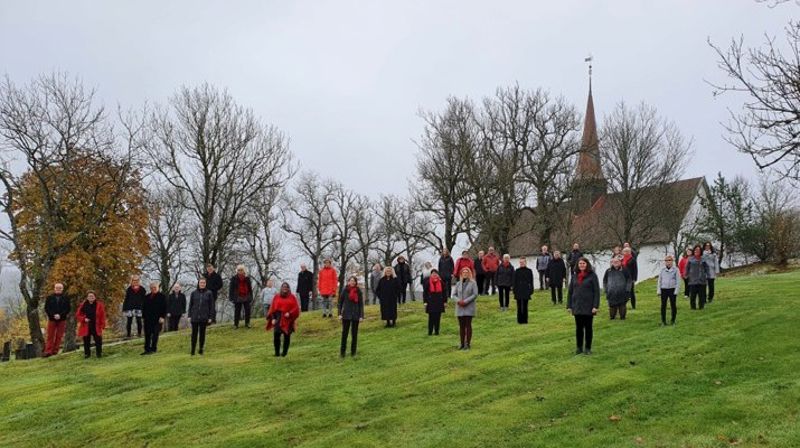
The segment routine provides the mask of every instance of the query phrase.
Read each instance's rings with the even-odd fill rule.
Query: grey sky
[[[323,172],[366,194],[403,193],[414,171],[414,138],[420,134],[419,108],[439,108],[449,94],[476,98],[517,81],[526,88],[542,87],[564,95],[583,112],[587,90],[585,56],[591,52],[595,58],[594,95],[599,120],[621,99],[633,104],[644,100],[677,123],[684,133],[694,139],[695,159],[685,175],[756,174],[750,159],[733,151],[723,140],[719,122],[725,119],[727,99],[714,99],[703,79],[722,80],[706,38],[722,43],[742,33],[751,44],[763,41],[764,31],[780,35],[789,15],[796,16],[800,9],[793,5],[772,9],[749,0],[618,1],[407,1],[381,2],[331,1],[327,2],[77,1],[5,1],[0,2],[0,70],[19,83],[54,69],[70,71],[96,87],[107,105],[139,106],[145,101],[162,102],[180,85],[207,81],[229,89],[236,99],[289,134],[293,150],[304,167]]]

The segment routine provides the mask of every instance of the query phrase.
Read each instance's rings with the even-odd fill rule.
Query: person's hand
[[[598,308],[592,308],[592,315],[596,315],[598,310],[596,309]]]
[[[55,314],[54,317],[55,320],[60,320],[60,316],[59,314]]]
[[[85,318],[84,320],[87,324],[88,322],[89,324],[90,320],[89,318]]]
[[[342,320],[342,315],[339,315],[338,318],[340,320]]]
[[[208,320],[209,325],[212,321],[212,319],[208,319]]]
[[[169,313],[166,314],[167,317],[171,317],[171,314]]]
[[[159,318],[159,323],[163,324],[164,322],[164,318]]]
[[[275,325],[277,324],[277,320],[276,319],[272,319],[271,323],[273,324],[271,325]]]
[[[359,319],[359,322],[363,322],[364,320],[363,316],[362,318],[361,316]]]
[[[287,318],[291,317],[290,316],[290,313],[288,312],[286,312],[284,316]]]

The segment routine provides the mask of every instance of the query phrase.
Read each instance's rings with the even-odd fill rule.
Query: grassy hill
[[[481,298],[471,352],[456,351],[458,327],[449,306],[441,337],[426,336],[425,315],[418,302],[402,307],[397,329],[384,329],[373,306],[361,333],[359,357],[338,359],[339,321],[321,319],[316,312],[303,315],[288,358],[272,357],[272,338],[259,327],[246,331],[218,327],[209,332],[206,356],[189,358],[187,332],[162,338],[157,356],[140,357],[141,343],[109,347],[105,358],[84,360],[80,354],[0,365],[0,446],[142,446],[165,447],[188,446],[405,446],[409,447],[486,446],[655,447],[800,446],[800,329],[797,316],[800,303],[800,272],[718,279],[718,299],[704,311],[690,311],[687,302],[679,298],[678,326],[659,328],[659,304],[651,281],[639,285],[640,309],[630,313],[628,322],[608,321],[605,303],[595,324],[594,356],[574,356],[573,319],[537,290],[531,309],[531,324],[516,325],[514,311],[499,313],[495,299]]]

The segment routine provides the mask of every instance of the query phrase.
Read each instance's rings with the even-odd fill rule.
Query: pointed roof
[[[581,147],[575,176],[579,179],[604,179],[600,163],[599,142],[593,100],[591,82],[590,77],[589,90],[585,118]]]

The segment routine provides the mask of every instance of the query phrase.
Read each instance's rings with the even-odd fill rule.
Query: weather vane
[[[590,52],[590,55],[585,58],[585,62],[588,63],[589,77],[589,86],[591,90],[592,72],[592,65],[593,57]]]

